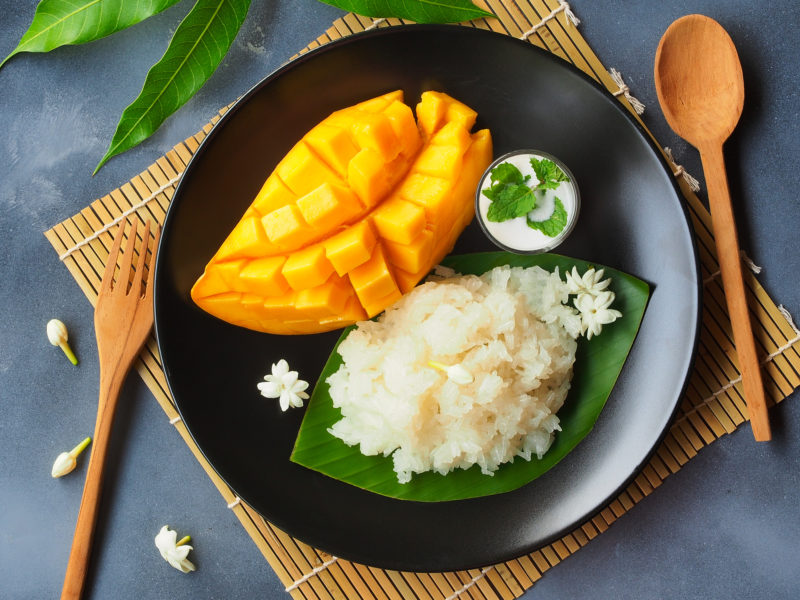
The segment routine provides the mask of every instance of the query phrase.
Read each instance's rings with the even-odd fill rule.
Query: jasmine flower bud
[[[428,365],[436,369],[444,371],[450,380],[459,385],[464,385],[474,382],[474,377],[463,365],[459,364],[450,366],[434,361],[429,361]]]
[[[66,327],[63,322],[57,319],[51,319],[47,324],[46,328],[48,338],[51,344],[55,346],[59,346],[73,365],[77,365],[78,361],[68,343],[68,335]]]
[[[59,478],[69,473],[76,468],[77,463],[76,458],[88,445],[91,441],[91,437],[87,437],[74,448],[70,451],[61,453],[56,459],[51,470],[51,476],[54,478]]]

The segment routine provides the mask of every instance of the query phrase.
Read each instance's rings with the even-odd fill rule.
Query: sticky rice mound
[[[338,348],[344,364],[327,379],[334,406],[340,409],[343,417],[328,430],[349,445],[359,445],[363,455],[391,455],[399,483],[406,483],[416,474],[432,470],[441,474],[478,465],[483,473],[489,476],[503,464],[519,457],[529,461],[533,455],[540,457],[548,450],[560,425],[557,415],[569,391],[581,321],[576,309],[567,305],[569,293],[557,270],[553,274],[538,267],[516,268],[502,266],[479,276],[443,276],[419,286],[392,306],[376,321],[360,322]],[[456,383],[443,369],[431,367],[429,360],[444,365],[460,365],[472,375],[471,383]]]

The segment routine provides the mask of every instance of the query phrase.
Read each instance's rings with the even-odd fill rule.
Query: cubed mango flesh
[[[376,242],[376,237],[368,221],[362,221],[327,239],[324,243],[326,251],[326,256],[333,266],[338,275],[343,276],[356,267],[369,260]]]
[[[274,252],[275,248],[265,231],[258,216],[246,216],[235,227],[215,256],[215,260],[222,261],[238,258],[255,258]]]
[[[372,219],[381,238],[402,244],[408,244],[422,232],[426,223],[425,209],[413,203],[399,198],[390,198],[382,203],[372,214]]]
[[[356,217],[364,210],[354,192],[348,187],[325,183],[297,200],[296,204],[305,222],[313,229],[327,233]]]
[[[240,268],[238,280],[242,291],[264,296],[277,296],[286,293],[290,287],[281,271],[286,261],[286,256],[277,255],[252,260]]]
[[[265,215],[261,221],[263,228],[270,242],[281,249],[289,249],[301,246],[311,241],[314,237],[314,231],[305,221],[300,210],[296,204],[288,204]]]
[[[387,256],[390,262],[399,269],[413,273],[417,273],[425,269],[429,265],[434,246],[434,235],[432,231],[424,228],[416,237],[408,243],[401,243],[385,240],[384,245]]]
[[[394,159],[400,152],[400,145],[390,120],[384,115],[380,113],[364,113],[354,124],[352,128],[357,145],[362,148],[369,148],[378,152],[385,163]]]
[[[379,152],[371,148],[363,148],[350,162],[348,168],[347,182],[366,206],[373,207],[386,195],[390,187],[390,181],[385,170],[386,163],[381,156]]]
[[[321,285],[298,292],[295,304],[295,309],[313,319],[329,318],[342,312],[350,298],[354,296],[354,290],[347,280],[334,274]]]
[[[345,129],[331,125],[321,123],[311,130],[304,138],[313,151],[342,178],[346,177],[349,162],[359,149],[349,132]]]
[[[298,196],[303,196],[324,183],[340,183],[341,179],[338,174],[319,157],[305,141],[301,140],[295,146],[278,165],[275,172],[291,191]]]
[[[334,112],[311,130],[281,160],[191,290],[192,300],[206,312],[238,326],[281,335],[317,333],[342,327],[376,315],[413,288],[451,248],[474,214],[474,194],[479,178],[492,159],[491,137],[487,129],[469,134],[478,113],[443,92],[424,92],[415,114],[402,100],[402,91],[395,91]]]
[[[302,250],[294,252],[289,255],[281,270],[282,274],[291,288],[295,290],[303,290],[320,285],[328,279],[334,270],[332,266],[325,256],[325,250],[323,244],[316,244]]]
[[[259,215],[263,216],[277,209],[297,201],[297,196],[282,181],[274,172],[265,182],[252,204],[252,206]]]

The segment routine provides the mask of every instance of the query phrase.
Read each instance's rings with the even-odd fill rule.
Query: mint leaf
[[[485,190],[484,192],[492,201],[487,210],[487,220],[494,222],[502,222],[511,219],[524,216],[536,207],[536,198],[532,189],[523,184],[517,185],[510,185],[498,184],[503,186],[495,192],[492,197],[485,193],[491,190]]]
[[[530,175],[524,177],[519,169],[514,165],[510,163],[502,163],[493,168],[490,174],[491,182],[493,184],[522,184],[530,179]]]
[[[530,228],[541,231],[545,235],[549,237],[555,237],[563,230],[567,222],[567,213],[560,199],[556,197],[555,202],[554,210],[550,217],[544,221],[534,221],[526,217],[526,222]]]
[[[550,160],[545,158],[538,160],[532,156],[530,163],[540,183],[535,188],[544,190],[549,189],[557,189],[561,182],[570,182],[569,178],[560,167]]]
[[[536,199],[532,189],[527,186],[526,182],[530,179],[530,175],[524,176],[516,166],[506,162],[495,166],[490,173],[491,186],[482,192],[488,198],[492,201],[487,212],[487,220],[495,222],[500,222],[526,215],[536,206]]]

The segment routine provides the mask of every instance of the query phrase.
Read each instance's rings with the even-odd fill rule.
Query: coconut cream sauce
[[[495,160],[485,172],[479,184],[476,199],[476,214],[483,230],[495,244],[506,250],[521,253],[534,253],[548,251],[559,245],[570,234],[578,215],[580,202],[578,189],[573,176],[561,161],[543,152],[523,150],[507,154]],[[501,222],[495,222],[487,220],[487,211],[492,201],[482,193],[491,186],[491,171],[501,163],[510,163],[519,169],[523,176],[531,175],[527,185],[534,188],[539,182],[529,160],[533,158],[551,160],[566,173],[570,181],[561,183],[557,189],[537,192],[537,206],[527,216],[534,221],[546,221],[554,211],[556,196],[560,199],[567,214],[567,224],[555,237],[550,237],[538,230],[529,227],[524,216]]]

